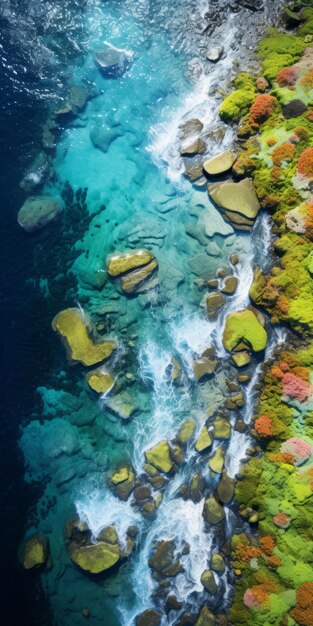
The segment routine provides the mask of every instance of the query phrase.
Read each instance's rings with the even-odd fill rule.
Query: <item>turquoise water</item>
[[[235,233],[209,201],[205,186],[197,189],[181,176],[182,162],[179,156],[178,123],[198,115],[204,123],[208,157],[232,145],[232,132],[219,122],[217,112],[221,97],[215,85],[225,85],[233,71],[237,26],[231,13],[213,43],[224,33],[226,56],[219,67],[208,67],[199,48],[199,30],[190,28],[190,3],[179,0],[175,3],[89,2],[84,18],[84,54],[68,68],[70,84],[88,85],[91,95],[85,108],[65,129],[58,142],[53,165],[55,174],[43,191],[60,198],[66,180],[75,191],[86,187],[89,224],[74,246],[75,263],[53,278],[41,275],[42,294],[48,298],[53,281],[61,277],[67,280],[71,270],[76,278],[56,311],[69,306],[79,306],[105,328],[99,333],[113,338],[120,344],[117,356],[110,365],[120,382],[119,397],[133,404],[134,416],[125,422],[108,409],[109,398],[98,399],[87,390],[83,368],[71,368],[62,352],[62,370],[53,373],[57,383],[38,388],[43,404],[42,421],[33,420],[23,429],[21,444],[27,467],[26,480],[48,480],[37,510],[38,522],[28,530],[30,535],[36,527],[49,536],[53,568],[42,576],[42,583],[51,602],[57,626],[83,624],[82,607],[90,608],[90,624],[104,623],[109,626],[133,624],[136,614],[163,603],[153,595],[156,585],[147,562],[157,539],[175,539],[178,550],[188,541],[191,552],[181,558],[186,571],[171,581],[171,589],[184,604],[184,609],[195,613],[206,600],[221,611],[228,606],[231,594],[229,570],[218,581],[218,594],[210,599],[199,580],[213,549],[217,550],[230,535],[232,514],[229,508],[223,533],[206,532],[202,516],[203,501],[196,503],[178,497],[178,489],[199,471],[206,482],[207,493],[213,493],[218,478],[212,478],[206,463],[191,449],[187,449],[187,461],[165,487],[163,501],[153,517],[143,517],[131,500],[120,502],[107,487],[107,475],[122,462],[131,462],[138,475],[143,471],[144,451],[162,439],[172,440],[184,418],[193,417],[199,433],[210,409],[221,407],[228,392],[227,378],[235,373],[229,366],[221,341],[225,313],[246,306],[255,259],[264,264],[270,237],[268,221],[261,217],[252,234]],[[77,569],[69,559],[64,538],[65,523],[77,513],[96,536],[103,527],[114,522],[122,541],[128,526],[134,524],[140,529],[137,553],[111,574],[93,579]],[[109,253],[144,247],[151,250],[159,260],[158,285],[129,298],[108,279],[105,260]],[[239,277],[239,290],[227,302],[217,320],[208,320],[205,311],[206,290],[201,283],[213,277],[221,266]],[[105,78],[95,64],[95,54],[106,42],[131,52],[131,62],[123,77]],[[221,362],[214,377],[198,385],[193,373],[192,361],[213,346]],[[230,475],[235,476],[250,440],[248,436],[234,431],[225,460]],[[180,362],[183,374],[181,386],[174,385],[169,373],[173,356]],[[247,401],[245,419],[251,419],[253,384],[245,392]],[[241,261],[235,270],[230,266],[229,255],[238,253]],[[198,6],[196,17],[201,20],[210,3]],[[210,133],[218,125],[222,131],[218,140]],[[176,616],[170,614],[162,623],[173,624]],[[192,61],[197,53],[199,66],[196,75]],[[232,425],[239,416],[235,411],[231,416]],[[55,351],[61,349],[55,336]]]

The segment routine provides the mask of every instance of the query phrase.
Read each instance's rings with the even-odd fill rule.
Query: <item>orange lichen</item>
[[[274,555],[273,556],[269,556],[267,559],[267,564],[269,568],[275,569],[281,565],[281,560],[278,556]]]
[[[262,550],[267,556],[271,555],[274,549],[275,545],[275,540],[271,535],[268,535],[261,537],[259,543]]]
[[[295,149],[294,145],[288,142],[286,142],[275,148],[274,149],[272,153],[272,158],[273,164],[279,166],[281,165],[283,161],[287,160],[291,161],[293,159],[294,155]]]
[[[298,164],[297,170],[299,174],[300,174],[306,178],[311,179],[313,179],[313,147],[309,147],[302,153],[299,159]]]
[[[273,517],[273,521],[275,525],[279,528],[285,529],[289,527],[290,523],[290,518],[284,513],[282,512]]]
[[[300,83],[303,88],[307,90],[309,90],[313,89],[313,69],[309,69],[301,80]]]
[[[236,547],[236,560],[240,561],[244,563],[248,563],[251,559],[260,557],[262,554],[262,552],[260,548],[253,546],[249,544],[246,544],[239,542]]]
[[[270,147],[274,146],[277,142],[277,138],[276,140],[273,136],[273,138],[268,138],[266,142],[269,147]]]
[[[312,626],[313,622],[313,582],[307,582],[300,585],[296,592],[296,598],[297,602],[295,608],[290,611],[291,616],[299,625],[304,626]]]
[[[274,111],[277,103],[277,99],[273,96],[266,94],[262,94],[257,96],[255,100],[250,109],[250,113],[249,118],[250,123],[254,123],[259,124],[266,120]]]

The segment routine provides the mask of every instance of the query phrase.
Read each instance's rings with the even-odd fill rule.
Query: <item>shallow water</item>
[[[14,66],[6,63],[6,77],[14,92],[39,97],[53,107],[63,107],[67,87],[74,84],[87,85],[91,96],[85,109],[71,122],[64,122],[52,161],[54,175],[44,183],[43,191],[60,199],[67,181],[74,192],[87,187],[87,209],[78,220],[76,203],[67,203],[64,219],[32,239],[34,263],[24,273],[31,288],[46,304],[43,340],[53,315],[64,307],[78,305],[118,341],[120,348],[113,366],[136,410],[131,420],[123,422],[107,408],[107,397],[99,401],[86,390],[83,367],[70,368],[58,339],[50,336],[47,344],[56,356],[44,363],[42,378],[35,378],[42,404],[23,428],[19,445],[25,458],[25,479],[30,485],[37,481],[44,484],[34,515],[29,521],[27,535],[38,528],[49,536],[53,568],[40,577],[57,625],[83,625],[82,607],[90,607],[90,624],[130,625],[138,613],[158,603],[152,595],[156,586],[147,563],[156,539],[176,539],[178,548],[188,541],[191,553],[183,557],[185,573],[177,575],[172,588],[187,610],[196,612],[208,597],[199,580],[213,550],[221,544],[216,532],[205,533],[202,515],[203,502],[184,501],[176,492],[198,470],[204,475],[210,494],[217,484],[192,449],[187,450],[187,460],[165,490],[163,501],[153,518],[143,518],[130,501],[120,503],[107,487],[107,475],[121,462],[130,462],[139,474],[144,465],[144,450],[165,438],[173,439],[182,421],[192,415],[200,432],[209,408],[222,406],[227,391],[226,380],[228,373],[221,338],[226,313],[246,306],[254,262],[266,263],[271,234],[266,218],[260,218],[251,235],[235,233],[208,199],[206,191],[193,187],[182,176],[182,161],[179,156],[178,124],[191,117],[198,117],[204,122],[204,133],[221,124],[216,113],[221,99],[218,88],[226,87],[237,66],[233,62],[239,57],[244,67],[251,65],[251,46],[262,30],[261,17],[244,10],[240,17],[227,11],[225,2],[135,2],[90,2],[49,3],[43,18],[42,5],[29,3],[27,36],[21,40],[18,61],[35,80],[14,79]],[[79,571],[69,559],[64,540],[64,524],[77,513],[96,536],[100,529],[114,522],[122,540],[129,525],[135,524],[141,533],[137,554],[109,576],[100,576],[96,581]],[[110,252],[147,246],[159,260],[159,286],[128,299],[106,278],[105,259]],[[207,321],[203,303],[204,293],[194,281],[212,278],[220,266],[230,270],[229,255],[235,252],[240,255],[238,292],[228,300],[217,320]],[[116,78],[104,77],[95,64],[95,54],[105,42],[132,52],[131,62],[125,74]],[[223,365],[212,379],[197,385],[192,368],[192,361],[213,345]],[[250,441],[248,436],[233,432],[226,458],[228,473],[234,477]],[[215,10],[217,4],[224,11],[222,23],[211,36],[202,34],[205,13]],[[218,581],[218,593],[211,606],[227,607],[231,593],[229,572]],[[207,137],[207,155],[213,155],[232,144],[232,131],[225,128],[221,141]],[[206,49],[222,39],[226,57],[214,67],[205,60]],[[13,12],[11,46],[16,45],[16,31],[26,17],[9,1],[7,9]],[[174,385],[168,372],[173,356],[182,364],[182,386]],[[246,390],[245,422],[250,422],[256,378]],[[29,158],[25,160],[25,172],[32,181],[39,174]],[[29,42],[32,38],[39,44],[36,56]],[[18,237],[29,247],[27,235],[19,232]],[[246,15],[251,29],[241,28]],[[126,383],[125,373],[131,374],[134,382]],[[43,19],[43,33],[38,34],[39,21]],[[274,10],[282,3],[276,2],[270,4]],[[172,614],[163,623],[173,623]]]

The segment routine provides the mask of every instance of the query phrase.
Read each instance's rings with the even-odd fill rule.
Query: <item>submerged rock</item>
[[[204,162],[203,167],[204,170],[208,175],[213,176],[221,174],[230,170],[237,157],[236,153],[231,151],[227,150],[219,154]]]
[[[82,312],[80,308],[70,308],[62,311],[55,316],[52,322],[52,328],[59,333],[65,345],[68,357],[72,362],[79,362],[87,366],[93,365],[107,359],[117,347],[115,341],[103,341],[100,343],[95,343],[91,337],[92,325],[87,315]]]
[[[105,406],[115,415],[122,420],[126,420],[130,418],[136,410],[131,401],[131,399],[127,392],[123,392],[111,398],[105,398]]]
[[[119,49],[107,43],[107,47],[101,50],[96,53],[96,62],[98,66],[104,75],[105,76],[110,78],[119,77],[123,75],[127,69],[129,65],[132,56],[131,52],[125,49]]]
[[[246,366],[250,364],[251,362],[251,356],[249,352],[247,351],[241,351],[233,354],[231,358],[232,361],[237,368],[241,368]]]
[[[165,440],[161,441],[150,449],[145,452],[146,462],[162,472],[167,473],[171,471],[173,467],[173,462],[170,453],[170,448],[168,442]]]
[[[87,88],[79,85],[72,85],[70,88],[68,97],[69,101],[72,111],[76,114],[80,112],[85,108],[88,98],[89,93]]]
[[[32,196],[28,197],[21,208],[18,213],[18,224],[28,232],[31,233],[41,229],[57,218],[63,210],[62,205],[53,197],[41,195],[43,196]]]
[[[49,551],[49,544],[48,540],[46,536],[40,533],[33,536],[27,539],[22,547],[21,552],[21,561],[24,569],[29,570],[39,568],[45,565],[48,559]]]
[[[263,351],[265,349],[267,342],[267,333],[254,312],[249,309],[245,309],[240,311],[234,312],[227,315],[226,320],[223,337],[223,344],[226,350],[231,351],[235,350],[241,343],[243,349],[247,348],[255,352]]]
[[[252,179],[246,178],[237,183],[231,181],[227,181],[219,183],[214,183],[208,186],[208,191],[210,196],[219,207],[227,221],[229,221],[236,230],[251,230],[255,220],[261,207],[256,194]]]
[[[143,282],[151,276],[154,271],[158,268],[158,263],[156,259],[153,259],[151,262],[142,268],[136,270],[128,273],[124,276],[121,277],[120,284],[123,291],[129,294],[134,293]]]
[[[93,574],[97,574],[109,569],[119,561],[120,557],[120,549],[118,544],[113,544],[101,541],[94,544],[84,545],[80,545],[73,542],[69,547],[69,554],[71,559],[82,569]]]

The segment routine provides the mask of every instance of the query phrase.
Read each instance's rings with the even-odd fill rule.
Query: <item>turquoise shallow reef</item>
[[[194,624],[226,624],[234,590],[234,575],[230,565],[229,540],[242,526],[233,497],[235,476],[253,444],[249,429],[262,358],[270,358],[287,335],[279,325],[273,330],[265,317],[250,307],[249,293],[256,264],[266,274],[272,263],[271,244],[273,240],[269,215],[262,211],[252,188],[245,189],[239,202],[247,201],[249,212],[240,206],[235,218],[218,209],[218,188],[207,191],[207,182],[226,181],[231,164],[212,174],[203,172],[202,163],[227,150],[234,150],[235,132],[220,119],[218,110],[236,72],[256,69],[257,62],[252,52],[268,26],[275,25],[282,2],[145,1],[103,2],[92,0],[82,3],[67,3],[65,13],[49,4],[50,23],[39,37],[45,53],[40,62],[42,82],[32,89],[47,100],[40,150],[25,166],[18,223],[24,228],[23,237],[33,243],[34,274],[28,276],[28,284],[45,303],[50,335],[47,344],[53,358],[37,389],[37,404],[21,427],[19,445],[24,458],[26,484],[41,484],[41,494],[30,516],[22,548],[24,567],[32,569],[34,559],[46,564],[38,573],[56,625],[104,624],[108,626]],[[247,378],[241,378],[229,353],[242,339],[241,354],[252,363]],[[231,314],[244,310],[243,331],[234,338]],[[207,617],[197,619],[204,604],[208,607]],[[249,351],[245,350],[244,338],[248,333]],[[62,39],[62,28],[67,28],[68,38]],[[44,211],[45,229],[39,222]]]

